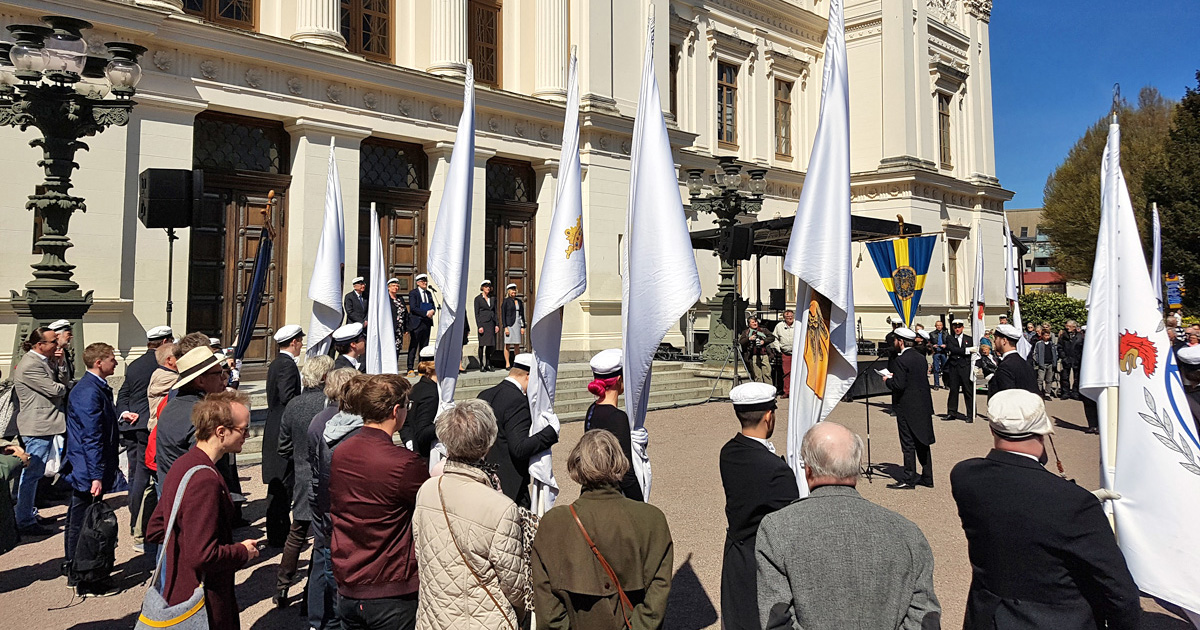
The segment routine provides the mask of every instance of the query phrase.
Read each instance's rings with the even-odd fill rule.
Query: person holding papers
[[[925,358],[913,348],[917,334],[905,326],[894,330],[893,345],[896,353],[890,375],[884,375],[884,383],[893,393],[893,410],[896,415],[904,464],[903,477],[887,487],[893,489],[912,490],[918,485],[933,488],[933,480],[930,447],[935,440],[932,422],[933,409],[929,382],[926,376],[927,364]],[[916,460],[921,462],[922,471],[919,476],[916,471]]]

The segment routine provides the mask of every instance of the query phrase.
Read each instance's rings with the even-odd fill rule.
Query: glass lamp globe
[[[68,72],[80,75],[84,67],[86,59],[87,43],[82,38],[65,32],[57,31],[44,39],[46,62],[45,70]]]
[[[108,64],[105,70],[105,75],[113,88],[134,88],[139,82],[142,76],[142,70],[139,64],[131,60],[118,58],[113,58]]]
[[[10,59],[13,65],[17,70],[39,72],[45,70],[47,61],[46,53],[43,49],[29,44],[21,43],[17,43],[12,48],[9,54]]]

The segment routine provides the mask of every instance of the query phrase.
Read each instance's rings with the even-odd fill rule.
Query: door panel
[[[235,262],[236,272],[229,293],[237,297],[229,315],[231,323],[230,332],[235,336],[246,305],[259,245],[266,231],[263,210],[269,201],[265,194],[247,195],[238,195],[238,202],[233,208],[238,228],[232,235],[232,248],[236,255]],[[284,249],[278,235],[282,233],[282,210],[275,209],[271,217],[272,226],[277,235],[272,251],[272,261],[269,267],[260,309],[244,359],[248,362],[268,361],[274,357],[277,349],[271,339],[281,318],[282,267],[281,262]],[[283,197],[277,192],[278,208],[283,208]],[[227,343],[233,343],[232,337]]]
[[[190,230],[189,274],[187,308],[187,325],[189,331],[199,331],[225,339],[224,302],[226,259],[225,253],[226,231],[225,215],[229,200],[229,191],[206,191],[203,196],[200,212],[193,218],[193,226]]]

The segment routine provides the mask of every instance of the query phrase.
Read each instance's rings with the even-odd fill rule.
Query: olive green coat
[[[612,567],[635,609],[628,615],[635,630],[660,628],[663,622],[673,570],[673,543],[665,515],[655,506],[625,498],[616,486],[584,491],[574,505],[581,521],[600,552]],[[532,550],[532,566],[537,625],[539,629],[617,630],[625,626],[616,588],[590,549],[566,504],[550,509],[542,518]]]

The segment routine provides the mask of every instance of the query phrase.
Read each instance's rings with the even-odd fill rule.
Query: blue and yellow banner
[[[913,318],[917,312],[933,250],[937,239],[937,235],[929,235],[870,242],[865,243],[885,288],[905,326],[911,328]]]

